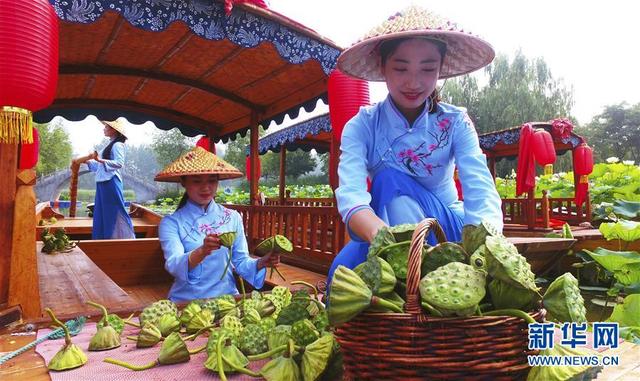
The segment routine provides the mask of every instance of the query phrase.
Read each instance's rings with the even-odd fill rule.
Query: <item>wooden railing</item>
[[[331,197],[332,198],[296,198],[288,197],[284,199],[284,203],[281,203],[279,198],[266,198],[265,203],[266,206],[274,206],[278,205],[287,206],[304,206],[308,207],[325,206],[335,206],[335,199]]]
[[[309,207],[305,206],[270,206],[224,205],[230,208],[237,210],[242,216],[249,245],[251,250],[264,239],[276,234],[282,234],[292,241],[294,248],[294,254],[283,258],[284,262],[314,271],[326,273],[335,255],[346,243],[345,227],[336,208],[324,206]]]
[[[566,221],[571,225],[576,225],[582,222],[591,222],[591,206],[588,196],[585,204],[581,207],[577,207],[574,198],[554,198],[548,197],[545,190],[542,198],[528,199],[530,198],[508,198],[502,199],[502,209],[504,222],[511,224],[519,224],[532,226],[528,216],[532,214],[534,217],[533,225],[537,224],[542,227],[546,228],[550,228],[550,219],[554,219]],[[533,205],[533,213],[528,212],[530,205]]]

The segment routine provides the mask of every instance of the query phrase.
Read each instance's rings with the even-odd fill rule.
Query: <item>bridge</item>
[[[36,183],[35,188],[36,197],[41,201],[49,201],[58,199],[63,189],[68,189],[71,176],[71,169],[64,169],[39,178]],[[126,172],[121,172],[123,178],[123,182],[127,189],[132,189],[135,193],[137,202],[143,202],[156,199],[160,190],[155,183],[150,184]],[[78,176],[91,172],[88,170],[80,170]]]

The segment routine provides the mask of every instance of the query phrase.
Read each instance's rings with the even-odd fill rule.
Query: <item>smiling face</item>
[[[428,97],[432,94],[436,87],[442,61],[441,50],[435,43],[424,39],[412,38],[400,43],[382,62],[382,74],[384,75],[388,90],[395,104],[408,120],[414,119],[422,110]]]
[[[216,194],[218,186],[218,175],[191,175],[183,178],[181,182],[190,200],[199,205],[205,207],[212,201]]]

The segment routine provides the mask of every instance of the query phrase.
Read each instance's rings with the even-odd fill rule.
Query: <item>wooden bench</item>
[[[271,269],[267,269],[267,275],[265,281],[265,285],[272,287],[280,285],[291,288],[300,288],[300,286],[291,284],[292,281],[304,281],[315,286],[321,281],[326,281],[327,275],[311,271],[284,263],[279,263],[278,268],[286,279],[284,281],[275,271],[270,278]]]

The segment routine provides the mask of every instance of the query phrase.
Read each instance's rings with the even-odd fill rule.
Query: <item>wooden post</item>
[[[495,183],[496,173],[496,162],[495,157],[492,156],[488,158],[488,166],[491,174],[494,180],[494,184]]]
[[[70,185],[70,200],[69,217],[72,218],[76,216],[77,189],[78,185],[78,176],[80,164],[74,161],[70,167],[71,172]]]
[[[330,185],[333,191],[339,186],[338,170],[340,150],[340,141],[339,143],[332,133],[330,149],[329,172]]]
[[[280,159],[280,163],[279,186],[279,205],[285,205],[285,190],[286,158],[286,150],[285,145],[281,146]]]
[[[535,226],[536,221],[535,198],[535,190],[533,189],[528,192],[526,212],[528,229],[533,230]]]
[[[542,201],[541,200],[542,217],[543,227],[545,228],[549,228],[550,226],[550,208],[549,203],[548,192],[545,190],[543,190]]]
[[[256,218],[256,209],[259,204],[258,193],[259,179],[257,175],[257,170],[259,157],[258,148],[259,129],[258,122],[258,113],[252,110],[250,126],[250,171],[249,175],[250,189],[250,204],[249,224],[250,228],[248,235],[249,247],[252,248],[255,235],[258,231],[258,218]]]
[[[8,301],[10,268],[11,264],[12,252],[14,204],[16,193],[16,174],[17,168],[18,146],[14,144],[8,144],[0,143],[0,249],[0,304],[4,304]],[[35,208],[30,214],[32,219]]]
[[[34,215],[36,202],[33,187],[36,181],[36,174],[34,170],[20,170],[17,175],[17,190],[15,198],[12,245],[13,249],[11,259],[8,305],[20,305],[26,318],[36,318],[41,316],[41,312],[39,288],[39,280],[37,264],[36,242],[34,238],[36,230]]]

